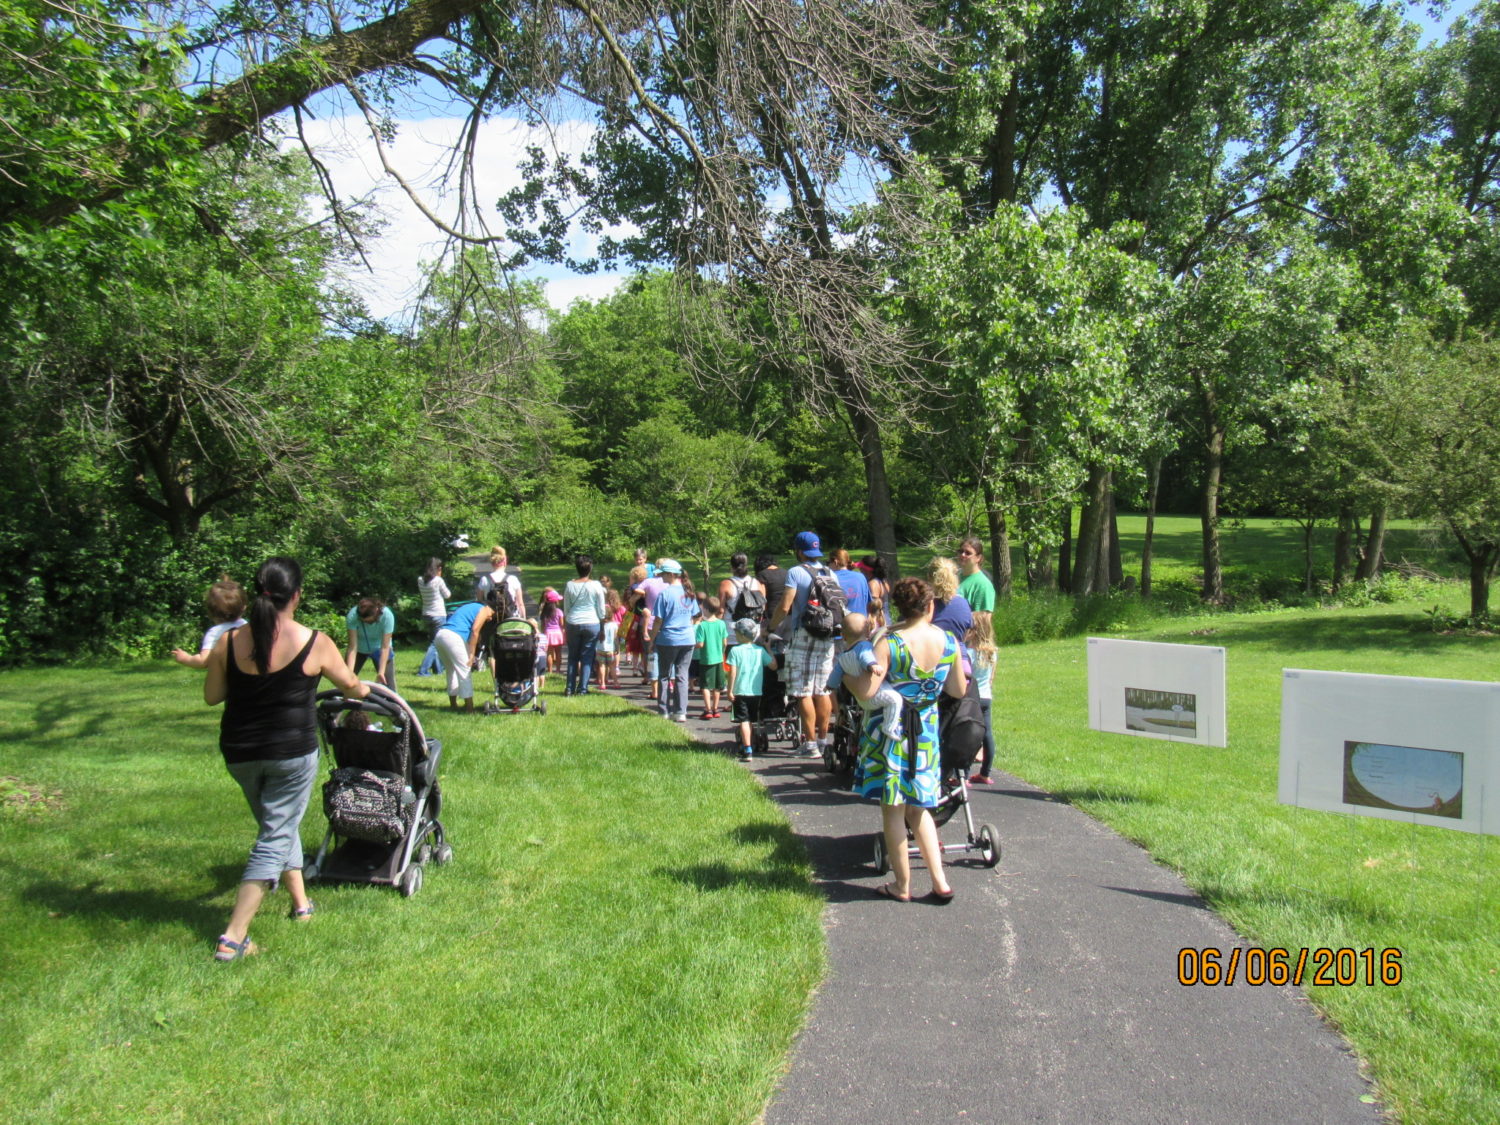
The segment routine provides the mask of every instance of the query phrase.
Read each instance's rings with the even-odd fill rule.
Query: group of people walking
[[[792,541],[797,563],[784,571],[773,556],[736,554],[716,596],[696,593],[676,559],[649,563],[639,550],[624,593],[594,574],[590,556],[575,557],[576,579],[542,591],[534,627],[549,640],[543,660],[566,658],[566,695],[584,695],[618,680],[622,658],[649,683],[661,714],[685,721],[695,664],[705,719],[718,719],[726,691],[743,756],[751,756],[750,725],[760,720],[761,686],[769,669],[777,668],[796,707],[806,753],[819,755],[831,732],[833,690],[842,681],[865,708],[854,789],[880,801],[893,878],[879,893],[902,902],[912,897],[905,834],[910,829],[932,876],[932,896],[951,899],[931,814],[940,786],[936,702],[941,693],[961,697],[973,675],[986,702],[995,653],[990,623],[995,591],[982,569],[982,545],[965,539],[957,562],[935,559],[926,579],[911,577],[890,584],[877,558],[852,566],[847,551],[835,550],[825,563],[818,535],[807,530]],[[347,643],[342,653],[332,638],[295,621],[302,594],[302,570],[292,559],[271,558],[255,574],[253,600],[227,575],[211,587],[205,602],[213,622],[196,653],[174,648],[173,659],[205,672],[203,698],[210,705],[224,703],[219,747],[257,822],[257,832],[226,927],[214,944],[215,960],[235,960],[258,951],[248,931],[267,893],[283,883],[290,893],[292,919],[307,922],[315,911],[303,882],[300,825],[317,773],[315,690],[323,678],[352,699],[369,694],[357,673],[372,662],[376,678],[394,691],[393,612],[375,597],[362,598],[346,615]],[[472,599],[450,609],[442,561],[433,557],[417,584],[433,649],[446,674],[450,704],[472,710],[472,671],[478,637],[488,621],[527,618],[525,594],[504,550],[497,547]],[[980,770],[971,780],[985,783],[993,763],[993,736],[988,735]],[[539,661],[538,674],[562,668]]]

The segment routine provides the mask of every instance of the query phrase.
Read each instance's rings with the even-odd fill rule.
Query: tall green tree
[[[1121,465],[1141,442],[1149,393],[1134,379],[1133,347],[1155,314],[1156,271],[1116,245],[1118,239],[1087,229],[1080,211],[1057,209],[1034,220],[1016,205],[1001,203],[984,223],[960,223],[960,199],[943,192],[932,201],[943,217],[932,225],[948,235],[915,247],[903,270],[897,312],[918,322],[942,347],[939,357],[947,375],[940,427],[958,437],[945,443],[946,452],[966,461],[986,494],[988,511],[1015,511],[1027,557],[1040,560],[1056,545],[1060,513],[1094,468]],[[1080,559],[1074,589],[1088,594],[1108,586],[1107,563],[1101,571],[1098,547]],[[1028,567],[1033,589],[1044,582],[1044,568]]]
[[[1500,387],[1500,345],[1476,332],[1452,341],[1434,339],[1429,328],[1418,322],[1368,356],[1369,368],[1357,412],[1349,415],[1349,432],[1358,452],[1358,467],[1370,486],[1387,490],[1404,510],[1434,519],[1447,528],[1469,565],[1470,615],[1477,622],[1487,620],[1490,582],[1500,561]]]
[[[195,534],[205,515],[268,483],[295,489],[313,455],[303,407],[318,394],[307,367],[322,338],[323,268],[334,248],[321,230],[302,221],[299,189],[308,186],[291,161],[282,161],[226,168],[201,191],[191,210],[168,205],[140,211],[134,224],[81,244],[60,229],[38,244],[49,249],[46,281],[8,295],[10,322],[3,373],[14,399],[42,432],[66,431],[93,455],[131,503],[161,520],[178,543]]]

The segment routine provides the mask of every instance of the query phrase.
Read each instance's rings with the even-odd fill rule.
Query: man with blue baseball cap
[[[783,661],[783,673],[789,696],[796,701],[803,734],[801,750],[807,757],[822,757],[822,747],[828,742],[834,703],[828,686],[835,654],[836,634],[825,637],[812,635],[802,625],[816,575],[833,573],[820,562],[823,556],[819,536],[814,531],[802,531],[793,538],[792,546],[799,562],[787,572],[786,590],[772,617],[770,627],[775,632],[785,620],[792,631]]]

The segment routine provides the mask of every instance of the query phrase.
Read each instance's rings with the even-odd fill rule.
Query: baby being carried
[[[883,682],[886,668],[878,663],[873,641],[877,638],[871,632],[871,621],[863,614],[847,613],[842,621],[845,649],[838,658],[839,669],[850,681],[849,688],[865,712],[882,711],[881,728],[885,737],[898,741],[905,735],[901,718],[904,700],[900,693]],[[878,676],[883,679],[879,689],[871,694],[869,686]]]

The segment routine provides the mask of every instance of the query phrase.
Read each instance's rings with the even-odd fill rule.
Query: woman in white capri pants
[[[460,699],[464,701],[464,710],[473,711],[472,667],[482,629],[494,614],[493,604],[483,604],[476,602],[468,602],[456,608],[437,632],[434,642],[447,675],[447,689],[451,707],[456,708]],[[498,598],[498,591],[493,590],[486,596],[490,603]]]

